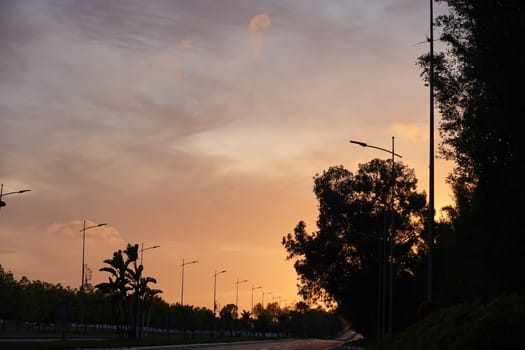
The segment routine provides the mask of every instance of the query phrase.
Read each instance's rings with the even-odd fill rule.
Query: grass
[[[154,346],[205,343],[228,342],[256,340],[261,340],[261,337],[243,336],[232,337],[228,336],[217,336],[215,337],[203,335],[192,337],[188,335],[184,339],[181,334],[161,335],[147,335],[141,341],[117,338],[114,334],[106,332],[90,332],[87,336],[80,332],[69,332],[63,340],[62,333],[46,331],[5,330],[0,332],[0,349],[19,350],[49,350],[103,348],[116,347],[114,348],[145,346]]]
[[[348,346],[359,347],[369,350],[443,350],[463,350],[467,349],[488,350],[513,349],[525,349],[525,296],[501,296],[492,300],[479,300],[456,305],[436,311],[423,320],[411,326],[403,332],[386,337],[382,346],[375,339],[371,339],[347,343]]]
[[[423,320],[413,325],[404,331],[386,338],[382,348],[386,350],[463,350],[467,349],[488,350],[511,349],[525,349],[525,296],[501,296],[492,300],[479,300],[456,305],[436,311]],[[382,349],[379,345],[372,340],[361,345],[351,344],[355,346],[360,346],[368,350]]]

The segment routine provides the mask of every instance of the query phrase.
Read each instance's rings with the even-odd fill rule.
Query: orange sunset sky
[[[7,205],[0,212],[0,264],[16,276],[79,288],[81,280],[82,254],[82,220],[89,224],[108,223],[108,227],[86,231],[86,262],[92,271],[92,285],[107,279],[99,270],[104,259],[129,242],[159,247],[144,252],[145,273],[156,278],[164,300],[172,304],[181,300],[181,259],[200,261],[185,268],[184,303],[213,308],[214,271],[228,270],[217,277],[217,306],[235,302],[237,280],[250,280],[239,285],[239,309],[250,309],[252,286],[263,286],[253,292],[255,302],[277,300],[283,305],[301,300],[296,295],[297,278],[291,261],[287,261],[280,239],[304,219],[310,232],[316,229],[317,203],[312,190],[313,176],[333,165],[343,165],[351,171],[373,158],[388,158],[390,154],[349,144],[350,138],[389,149],[392,135],[403,162],[416,171],[421,191],[428,191],[428,93],[415,62],[428,48],[428,2],[416,0],[302,1],[215,1],[136,1],[0,0],[0,179],[6,193],[29,187],[31,192],[3,197]],[[436,159],[436,209],[451,203],[450,190],[444,180],[453,165]]]

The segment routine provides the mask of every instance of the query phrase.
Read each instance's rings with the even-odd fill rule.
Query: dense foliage
[[[447,49],[432,56],[424,54],[419,60],[425,80],[432,81],[437,104],[442,117],[440,130],[443,142],[440,146],[441,155],[456,164],[448,179],[453,188],[455,203],[446,209],[449,220],[436,224],[435,261],[437,287],[433,294],[441,298],[441,305],[459,305],[433,315],[415,327],[397,346],[404,349],[436,348],[502,348],[502,344],[523,349],[523,297],[525,293],[525,227],[522,223],[525,195],[523,175],[525,171],[525,139],[521,130],[522,107],[525,55],[519,44],[525,31],[525,4],[521,1],[437,0],[449,4],[449,13],[436,18],[436,24],[441,30],[440,39]],[[301,279],[300,291],[305,298],[321,298],[327,301],[336,300],[339,311],[370,327],[366,314],[371,315],[375,270],[371,268],[380,256],[380,249],[374,254],[370,237],[378,237],[378,211],[372,203],[378,203],[381,211],[385,211],[384,187],[367,186],[364,197],[358,190],[359,178],[340,167],[331,169],[316,178],[314,190],[319,200],[318,231],[308,234],[302,221],[282,241]],[[418,269],[418,262],[425,249],[419,244],[418,227],[413,230],[408,230],[407,250],[397,246],[396,277],[406,271],[413,281],[424,281],[427,276]],[[403,213],[410,208],[409,203],[401,202],[395,209],[395,213]],[[509,294],[519,295],[513,299],[500,296]],[[425,305],[440,305],[434,301],[427,301]],[[398,227],[401,218],[396,217],[395,222]],[[413,213],[407,217],[419,217]],[[377,175],[371,179],[382,179]]]
[[[440,274],[442,299],[448,303],[473,299],[479,296],[494,297],[502,293],[525,293],[525,259],[525,227],[522,222],[525,193],[523,177],[525,170],[525,144],[521,124],[524,112],[522,107],[525,55],[521,49],[522,36],[525,31],[525,3],[519,0],[497,1],[462,0],[447,0],[450,12],[437,18],[436,22],[441,31],[440,40],[446,44],[446,50],[435,55],[435,68],[434,83],[437,102],[442,118],[440,129],[443,140],[441,151],[446,158],[455,161],[456,167],[449,178],[455,193],[455,205],[450,211],[453,227],[438,238],[443,259]],[[425,79],[429,79],[428,70],[430,58],[426,55],[420,58]]]
[[[501,336],[514,340],[523,329],[518,316],[505,320],[505,312],[513,313],[512,304],[500,303],[499,296],[507,294],[525,295],[525,227],[522,222],[525,199],[525,140],[521,127],[525,55],[520,45],[525,28],[525,5],[524,1],[436,0],[449,5],[449,12],[435,19],[445,50],[434,55],[424,54],[419,60],[426,81],[432,80],[436,100],[442,119],[439,127],[443,142],[440,146],[441,155],[456,164],[448,179],[453,188],[455,204],[445,209],[450,220],[436,224],[435,256],[435,288],[433,292],[444,306],[466,302],[470,303],[442,315],[445,326],[430,328],[420,339],[426,345],[405,348],[431,348],[432,342],[443,345],[433,348],[462,348],[449,339],[439,343],[439,338],[454,337],[457,344],[469,345],[463,348],[500,348],[495,340]],[[340,313],[352,316],[356,327],[364,324],[367,330],[371,330],[372,320],[366,318],[374,309],[374,281],[381,256],[379,249],[374,250],[372,241],[380,239],[380,215],[385,215],[385,181],[381,174],[369,177],[381,185],[358,188],[360,178],[340,167],[331,169],[316,178],[314,190],[319,200],[318,231],[308,234],[303,221],[298,224],[293,234],[289,234],[282,240],[290,258],[295,260],[295,267],[301,280],[300,291],[306,298],[335,300]],[[425,249],[419,238],[422,222],[417,210],[411,213],[409,202],[399,202],[395,209],[396,213],[410,212],[408,218],[416,218],[414,227],[407,226],[406,243],[396,240],[395,269],[397,278],[406,272],[407,282],[415,281],[415,291],[428,276],[419,263]],[[471,339],[466,332],[454,333],[447,317],[454,318],[458,323],[470,320],[469,327],[480,332]],[[494,337],[488,334],[491,325],[495,325],[497,333]],[[396,230],[403,217],[395,217]],[[416,200],[420,211],[425,204]],[[405,295],[395,288],[395,295]],[[485,302],[472,302],[481,298]],[[404,312],[413,312],[410,307]],[[427,301],[435,306],[435,301]]]
[[[383,346],[387,350],[416,350],[420,349],[431,350],[496,349],[525,349],[525,339],[525,298],[515,296],[501,296],[490,301],[484,301],[480,299],[470,302],[462,303],[436,312],[423,321],[409,328],[403,333],[393,338]]]
[[[40,281],[30,281],[26,276],[17,281],[10,271],[5,271],[0,264],[0,336],[3,332],[21,334],[47,334],[51,332],[59,336],[99,332],[116,335],[118,328],[115,322],[115,312],[119,312],[123,318],[127,312],[131,318],[137,311],[135,302],[124,305],[111,294],[104,294],[90,285],[86,286],[84,294],[80,290]],[[130,329],[139,337],[143,335],[140,331],[142,326],[147,326],[145,334],[156,333],[168,337],[176,335],[194,338],[198,334],[201,338],[207,336],[211,338],[223,335],[233,336],[274,335],[289,336],[293,335],[309,337],[331,337],[342,329],[341,321],[332,313],[309,308],[306,304],[302,303],[295,307],[281,307],[275,301],[263,307],[260,303],[254,306],[255,313],[244,310],[237,316],[232,304],[224,306],[220,313],[220,318],[214,317],[210,309],[191,305],[169,304],[162,300],[158,295],[154,295],[144,318],[139,317],[140,323],[133,322],[137,328],[133,328],[133,324],[123,324],[123,335],[127,335],[126,330]],[[81,302],[85,302],[85,312],[84,319],[87,324],[87,329],[81,322]],[[116,252],[119,261],[120,252]]]
[[[338,312],[350,320],[356,329],[369,335],[374,334],[380,317],[386,311],[379,306],[388,302],[390,262],[392,266],[393,293],[392,306],[395,310],[395,327],[399,328],[414,320],[416,313],[407,314],[406,310],[415,310],[421,299],[417,297],[418,289],[414,276],[420,267],[426,244],[421,237],[424,229],[425,207],[425,195],[416,191],[417,180],[413,171],[399,162],[395,163],[392,176],[392,165],[390,161],[375,159],[360,166],[355,175],[341,166],[333,167],[314,178],[314,191],[319,202],[318,230],[308,234],[304,221],[299,222],[294,231],[283,237],[282,243],[287,251],[289,259],[295,260],[294,265],[301,282],[299,292],[307,300],[320,301],[336,307]],[[394,236],[391,258],[389,241],[392,232]]]

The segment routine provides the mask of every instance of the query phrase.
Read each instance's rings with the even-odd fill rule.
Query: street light
[[[392,150],[389,150],[381,147],[370,145],[366,143],[358,141],[352,140],[350,140],[350,143],[356,144],[360,146],[365,147],[377,149],[392,154],[392,160],[394,156],[394,155],[400,158],[402,158],[402,156],[394,152],[394,137],[392,137]]]
[[[252,285],[251,292],[251,311],[253,315],[254,309],[253,302],[253,298],[254,290],[259,289],[263,288],[261,287],[263,286],[259,286],[255,287],[254,285]]]
[[[94,225],[87,227],[86,226],[86,220],[83,220],[83,228],[79,231],[83,233],[82,258],[82,267],[81,294],[82,298],[81,313],[81,323],[84,323],[84,293],[84,288],[85,262],[85,242],[86,230],[99,227],[105,226],[108,224],[106,223],[105,223]],[[84,324],[84,331],[87,332],[87,326],[88,325]]]
[[[158,245],[152,246],[145,248],[144,247],[144,243],[141,243],[141,251],[140,249],[141,255],[140,264],[143,265],[143,253],[146,249],[147,250],[158,248],[161,247]]]
[[[435,205],[434,188],[434,117],[434,48],[433,44],[434,40],[433,33],[433,0],[430,0],[430,35],[429,39],[430,49],[429,84],[429,101],[430,107],[429,114],[429,126],[430,130],[429,145],[429,198],[428,221],[428,265],[427,288],[427,300],[432,300],[432,277],[433,273],[432,258],[433,245]]]
[[[394,239],[394,232],[395,228],[394,223],[394,198],[395,176],[395,156],[402,158],[402,156],[394,152],[395,139],[392,135],[392,145],[390,150],[380,147],[367,144],[368,143],[352,140],[349,142],[360,146],[365,147],[377,149],[391,154],[391,172],[390,195],[390,211],[391,215],[390,226],[390,249],[389,256],[390,254],[389,275],[389,299],[388,328],[388,332],[391,333],[392,331],[392,313],[393,291],[393,261]],[[383,292],[383,299],[385,296]],[[386,248],[383,246],[384,250]],[[383,241],[386,243],[386,240]]]
[[[249,281],[247,279],[240,281],[237,277],[236,286],[236,294],[235,309],[236,317],[238,313],[238,287],[240,283],[244,283]]]
[[[181,278],[181,304],[183,315],[183,321],[182,319],[183,325],[182,324],[183,332],[183,337],[186,338],[185,328],[187,313],[184,307],[184,275],[185,267],[186,265],[198,263],[198,260],[194,260],[187,262],[186,263],[184,257],[180,266],[182,267]]]
[[[217,276],[228,271],[225,270],[223,270],[219,272],[215,271],[214,276],[214,293],[213,308],[213,312],[215,318],[216,312],[216,306],[217,308],[216,301],[216,286]]]
[[[272,294],[272,292],[265,292],[263,291],[262,295],[262,299],[261,303],[264,310],[264,297],[265,293],[267,295]]]
[[[2,197],[13,194],[19,194],[23,193],[28,192],[31,190],[27,189],[16,191],[5,193],[3,193],[3,184],[1,184],[0,189],[0,207],[2,207],[6,206],[6,204],[3,200],[2,202]]]
[[[85,244],[86,230],[99,227],[105,226],[108,224],[106,223],[105,223],[94,225],[87,227],[86,226],[86,220],[84,220],[83,223],[83,228],[79,231],[83,233],[82,257],[82,277],[81,286],[82,292],[84,289],[84,285],[85,265]]]
[[[198,263],[198,260],[188,261],[190,262],[185,262],[185,260],[183,257],[182,263],[180,266],[182,267],[181,280],[181,306],[185,305],[184,304],[184,275],[185,267],[186,265]]]

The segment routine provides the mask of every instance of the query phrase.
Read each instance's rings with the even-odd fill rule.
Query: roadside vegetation
[[[525,31],[525,3],[521,0],[493,1],[457,0],[435,0],[448,6],[448,12],[435,19],[442,51],[432,56],[425,54],[418,59],[424,81],[433,85],[436,105],[440,113],[440,156],[454,162],[455,167],[448,177],[454,196],[454,204],[441,210],[445,215],[436,222],[429,222],[426,194],[418,189],[414,170],[401,162],[373,159],[352,172],[341,166],[333,166],[314,177],[313,189],[319,203],[319,213],[315,228],[310,231],[302,220],[281,241],[300,278],[299,294],[306,300],[290,308],[280,308],[277,303],[258,305],[252,310],[236,310],[235,305],[226,305],[216,317],[206,308],[166,303],[152,286],[155,280],[141,275],[142,267],[136,264],[136,245],[106,261],[105,270],[112,276],[107,285],[89,286],[83,291],[23,278],[17,282],[11,273],[0,268],[0,336],[20,332],[48,331],[66,337],[93,332],[93,325],[113,325],[112,334],[133,341],[197,341],[262,336],[334,337],[342,327],[341,317],[366,338],[350,344],[368,349],[400,350],[465,349],[525,349],[525,227],[522,216],[525,210],[525,139],[522,126],[525,71],[525,55],[519,44]],[[335,313],[308,307],[318,302],[328,305]],[[428,254],[431,243],[433,247],[432,268],[429,285]],[[435,225],[431,242],[426,234],[430,225]],[[87,313],[81,315],[83,302]]]
[[[404,332],[390,339],[387,349],[392,350],[411,350],[422,349],[433,350],[443,349],[452,350],[475,349],[525,349],[525,306],[525,298],[517,296],[503,296],[490,300],[479,300],[459,304],[446,309],[439,310],[434,313],[424,320],[410,327]]]
[[[189,305],[169,304],[160,297],[161,292],[150,287],[156,282],[154,278],[142,276],[142,265],[136,265],[138,245],[128,245],[126,249],[115,252],[112,258],[105,260],[101,269],[109,274],[108,282],[93,286],[88,283],[82,288],[72,288],[40,281],[31,281],[25,276],[18,280],[0,265],[0,348],[17,349],[59,349],[72,347],[150,345],[159,345],[292,337],[293,336],[327,338],[335,336],[342,328],[341,320],[333,313],[313,308],[302,301],[291,307],[280,307],[276,301],[265,305],[255,304],[253,312],[245,310],[238,312],[234,304],[224,305],[216,318],[208,308]],[[27,338],[28,342],[20,342],[20,338]],[[36,338],[46,340],[34,342]]]
[[[223,342],[256,341],[264,338],[247,336],[243,337],[220,337],[198,336],[190,339],[179,336],[173,336],[168,337],[162,336],[149,336],[139,341],[117,338],[112,335],[104,333],[91,332],[89,337],[73,336],[65,339],[57,338],[51,333],[47,339],[44,335],[48,333],[41,333],[43,332],[31,333],[35,338],[31,339],[26,332],[13,334],[23,336],[26,340],[8,341],[0,341],[0,349],[19,350],[51,350],[74,349],[105,348],[126,348],[150,346],[159,346],[189,344],[199,344]],[[267,337],[263,339],[272,339],[272,337]]]
[[[525,54],[515,43],[520,42],[525,31],[525,3],[521,1],[436,0],[435,2],[449,7],[434,19],[440,51],[432,55],[424,53],[418,60],[423,80],[431,86],[439,114],[440,156],[456,165],[447,179],[453,191],[454,203],[442,209],[443,216],[429,223],[426,194],[417,192],[413,172],[400,162],[375,160],[359,165],[356,173],[335,165],[314,178],[314,192],[318,199],[319,214],[315,229],[308,231],[301,220],[292,231],[283,237],[282,243],[300,278],[299,292],[306,300],[330,302],[338,314],[351,322],[353,328],[365,335],[365,340],[358,343],[371,350],[380,344],[386,349],[485,349],[524,348],[525,246],[525,226],[523,220],[525,197],[525,139],[522,128]],[[432,270],[428,267],[430,242],[432,246]],[[426,234],[432,223],[434,235],[431,242]]]

